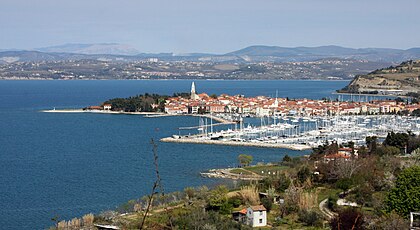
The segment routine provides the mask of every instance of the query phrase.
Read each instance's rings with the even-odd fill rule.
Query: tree
[[[420,210],[420,166],[413,166],[405,169],[398,175],[395,188],[390,191],[386,200],[385,201],[386,205],[386,209],[388,212],[393,211],[404,217],[408,217],[410,212]]]
[[[366,143],[368,150],[370,154],[374,154],[376,153],[377,145],[377,137],[375,136],[370,136],[366,137]]]
[[[273,185],[276,191],[280,192],[284,192],[287,188],[288,189],[291,183],[291,182],[290,178],[285,175],[287,174],[282,173],[280,174],[279,174],[277,178],[273,183]]]
[[[420,148],[420,136],[410,136],[408,143],[407,149],[407,153],[411,153],[410,154],[415,150],[419,148]]]
[[[282,160],[283,164],[284,162],[288,162],[292,161],[291,157],[286,154],[283,158]]]
[[[311,177],[311,175],[312,175],[310,170],[307,166],[303,166],[298,172],[297,174],[297,178],[298,178],[300,183],[304,183],[307,179]]]
[[[390,134],[389,132],[383,143],[383,145],[388,146],[393,146],[398,148],[401,150],[407,147],[409,139],[409,134],[405,133],[397,133],[391,132]]]
[[[241,154],[238,157],[239,164],[242,168],[243,167],[249,166],[253,159],[253,157],[251,155]]]
[[[272,198],[268,197],[265,197],[261,199],[261,202],[263,205],[267,210],[267,212],[270,212],[272,208],[273,202]]]
[[[388,146],[384,145],[386,146],[382,146],[378,148],[377,147],[376,153],[380,156],[392,156],[399,155],[401,152],[402,151],[398,148],[394,146]]]
[[[340,189],[345,193],[350,189],[353,184],[353,180],[350,178],[343,178],[339,180],[335,183],[335,186]]]
[[[209,202],[208,202],[211,209],[218,210],[219,210],[226,204],[228,200],[226,196],[226,195],[228,192],[227,186],[221,185],[215,188],[216,189],[211,190],[209,198]]]

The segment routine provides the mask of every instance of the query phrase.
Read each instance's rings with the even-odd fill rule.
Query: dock
[[[250,142],[243,142],[227,140],[214,140],[206,139],[190,138],[192,137],[186,138],[181,138],[165,137],[167,138],[163,138],[159,141],[165,142],[180,143],[198,144],[217,145],[240,146],[256,147],[265,148],[281,148],[301,151],[306,150],[312,149],[311,147],[307,145],[298,144],[294,144],[272,143],[268,143],[260,142],[262,143]]]

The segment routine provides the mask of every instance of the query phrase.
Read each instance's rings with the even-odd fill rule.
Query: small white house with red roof
[[[262,227],[267,225],[267,212],[266,208],[262,205],[259,205],[255,206],[251,206],[247,208],[247,215],[248,225],[252,226],[253,227]]]
[[[111,104],[104,104],[103,107],[104,110],[111,110],[112,106]]]

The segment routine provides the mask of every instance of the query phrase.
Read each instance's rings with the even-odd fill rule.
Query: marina
[[[348,115],[344,116],[320,116],[308,117],[288,116],[249,118],[245,120],[241,117],[240,121],[231,129],[213,130],[214,122],[200,119],[199,126],[189,128],[197,128],[198,134],[179,135],[175,135],[161,139],[162,142],[190,143],[195,144],[215,144],[220,145],[245,146],[275,148],[283,148],[295,150],[301,150],[310,149],[326,143],[334,142],[341,144],[352,142],[357,146],[364,145],[366,137],[373,136],[383,139],[391,132],[410,132],[417,135],[420,133],[420,118],[416,117],[392,115]],[[256,125],[257,119],[260,119],[260,125]]]

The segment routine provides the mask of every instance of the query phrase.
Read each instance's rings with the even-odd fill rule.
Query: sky
[[[349,1],[339,0],[171,0],[0,0],[0,49],[30,49],[72,43],[118,43],[130,45],[142,52],[163,52],[186,53],[196,52],[211,53],[226,53],[253,45],[269,45],[287,47],[333,45],[356,48],[376,47],[405,49],[420,46],[420,19],[418,12],[420,0],[353,0]]]

